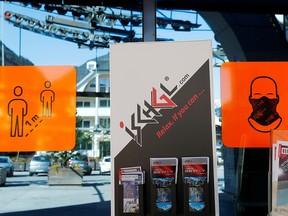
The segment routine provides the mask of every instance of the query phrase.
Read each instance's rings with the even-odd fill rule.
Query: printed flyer
[[[208,183],[209,181],[209,177],[208,179],[209,173],[209,158],[207,157],[183,157],[182,160],[182,174],[184,183],[186,183],[192,186],[203,186],[204,183]]]
[[[143,185],[145,182],[145,173],[146,172],[142,171],[141,165],[136,167],[130,167],[120,168],[119,173],[119,184],[123,186],[123,213],[139,213],[139,205],[140,203],[139,198],[140,200],[139,193],[139,185]]]
[[[203,187],[199,186],[197,187],[189,187],[189,211],[192,212],[203,212],[205,208],[204,196],[204,192]]]
[[[192,212],[202,212],[205,210],[204,189],[204,184],[209,182],[209,158],[207,157],[183,157],[182,160],[182,171],[183,181],[184,183],[189,185],[189,211]]]
[[[123,213],[138,213],[139,211],[139,191],[138,184],[132,181],[123,181]]]
[[[270,159],[269,172],[270,174],[269,189],[271,196],[270,195],[268,201],[269,211],[270,211],[272,215],[277,215],[280,209],[277,205],[278,183],[278,177],[279,171],[278,173],[279,163],[279,144],[283,143],[288,142],[288,130],[280,129],[276,129],[278,130],[272,130],[271,133],[271,144]]]
[[[167,187],[165,188],[159,188],[155,189],[157,190],[156,209],[156,212],[172,212],[172,195],[171,188]]]
[[[276,204],[276,208],[278,213],[286,215],[288,214],[288,201],[287,197],[288,193],[288,142],[286,141],[277,141],[277,146],[278,158],[278,171],[277,169],[278,177],[277,193]]]
[[[270,169],[271,179],[269,187],[271,192],[271,196],[268,200],[271,207],[269,208],[271,216],[277,216],[288,215],[288,203],[287,199],[288,189],[288,130],[279,129],[277,130],[271,130],[271,144],[270,165]]]
[[[156,185],[156,212],[172,212],[172,192],[171,187],[172,185],[177,183],[178,163],[178,159],[176,158],[151,158],[150,161],[151,172],[152,184]]]
[[[178,159],[176,158],[151,158],[150,161],[151,172],[152,182],[154,184],[158,187],[167,187],[171,185],[171,184],[175,184],[177,183],[178,163]]]

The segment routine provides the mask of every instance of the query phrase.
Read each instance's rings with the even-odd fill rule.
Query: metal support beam
[[[110,97],[110,93],[98,92],[76,92],[76,96],[79,97],[91,97],[98,98],[96,97],[103,98],[108,98]]]
[[[157,6],[159,9],[172,10],[178,9],[179,10],[185,10],[208,11],[229,12],[250,13],[257,13],[280,14],[287,14],[288,2],[287,0],[232,0],[234,1],[228,0],[179,0],[175,1],[167,0],[162,0],[157,2]],[[46,4],[49,2],[49,4],[64,5],[95,6],[104,6],[111,7],[120,8],[128,10],[141,11],[143,5],[141,0],[81,0],[82,1],[76,0],[9,0],[9,2],[18,2],[29,3],[33,2],[34,4],[39,3]],[[146,3],[144,2],[149,2],[149,0],[143,0],[144,6]],[[153,3],[157,0],[152,0]]]
[[[156,41],[156,0],[143,0],[143,18],[142,29],[143,41],[145,42],[152,41]]]

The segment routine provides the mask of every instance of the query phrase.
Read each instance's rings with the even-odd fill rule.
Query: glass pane
[[[85,128],[89,128],[90,126],[90,121],[84,121],[83,124],[84,129]]]
[[[84,107],[90,107],[90,102],[84,102]]]
[[[76,102],[76,107],[82,107],[83,105],[83,103],[79,101]]]
[[[100,100],[100,105],[99,103],[100,107],[107,107],[107,100]]]

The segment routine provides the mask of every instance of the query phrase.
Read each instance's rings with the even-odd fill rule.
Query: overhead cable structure
[[[134,28],[141,27],[143,21],[141,12],[133,11],[123,11],[122,9],[99,6],[88,6],[66,5],[32,3],[20,3],[16,5],[20,6],[29,7],[41,11],[46,12],[46,17],[44,21],[25,15],[11,11],[5,11],[4,16],[5,20],[11,23],[16,27],[44,35],[76,43],[79,48],[87,48],[92,49],[97,47],[104,48],[108,48],[110,43],[133,42],[137,42],[142,41],[142,37],[137,37]],[[158,27],[163,29],[168,27],[169,24],[173,31],[190,31],[201,26],[198,22],[198,13],[192,12],[195,17],[195,24],[187,20],[185,21],[166,16],[164,13],[159,11],[156,20]],[[171,39],[165,39],[157,38],[158,41],[167,40],[173,40]],[[169,13],[172,15],[172,11]]]
[[[52,16],[47,16],[46,21],[41,21],[37,19],[26,16],[16,13],[7,10],[4,14],[4,18],[15,26],[26,30],[52,37],[72,42],[77,43],[79,48],[86,47],[92,49],[96,47],[107,48],[111,42],[126,42],[135,40],[134,37],[135,34],[134,31],[124,31],[109,29],[109,35],[103,31],[105,27],[100,27],[96,29],[81,30],[74,28],[70,28],[63,24],[59,25],[60,19]],[[86,25],[75,21],[66,21],[62,18],[61,21],[69,22],[71,26],[78,25],[80,29],[82,28],[86,29]],[[115,35],[111,35],[112,32]]]

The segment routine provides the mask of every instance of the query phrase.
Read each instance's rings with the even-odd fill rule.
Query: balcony
[[[98,110],[97,112],[95,107],[78,107],[77,110],[77,115],[84,117],[96,116],[98,113],[98,116],[109,117],[110,115],[110,107],[104,108],[98,108]]]
[[[102,107],[104,108],[100,107],[102,108],[98,108],[98,116],[106,117],[110,117],[110,107]]]
[[[86,117],[91,116],[96,116],[96,108],[94,107],[80,107],[78,108],[77,109],[77,115],[80,116]]]

